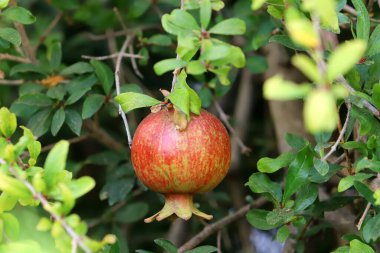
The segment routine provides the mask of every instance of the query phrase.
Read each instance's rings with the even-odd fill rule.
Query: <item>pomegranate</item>
[[[227,173],[230,163],[231,157],[230,142],[228,134],[222,123],[213,115],[202,109],[199,115],[191,115],[191,119],[185,129],[181,131],[174,122],[175,114],[175,109],[166,109],[149,115],[141,122],[136,131],[132,146],[132,161],[138,178],[149,188],[165,196],[165,204],[162,210],[145,220],[146,224],[155,220],[159,221],[175,215],[185,220],[190,219],[193,214],[201,218],[209,220],[213,217],[202,212],[193,205],[193,195],[210,191],[220,183]]]

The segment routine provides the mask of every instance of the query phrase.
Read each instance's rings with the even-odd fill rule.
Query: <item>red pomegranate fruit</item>
[[[193,214],[201,218],[209,220],[213,217],[202,212],[193,205],[193,195],[210,191],[220,183],[227,173],[230,163],[231,157],[230,142],[228,134],[222,123],[213,115],[204,110],[198,115],[192,115],[187,127],[180,131],[174,122],[175,113],[173,108],[149,114],[139,125],[134,136],[132,147],[132,161],[138,178],[149,188],[165,196],[165,204],[162,210],[145,220],[146,224],[155,220],[160,221],[168,217],[175,215],[185,220],[190,219]]]

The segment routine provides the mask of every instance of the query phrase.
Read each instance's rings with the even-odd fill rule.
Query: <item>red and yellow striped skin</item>
[[[164,195],[185,194],[190,196],[196,193],[201,193],[209,191],[216,187],[226,175],[230,164],[231,156],[230,140],[227,131],[220,121],[213,115],[202,109],[200,116],[192,115],[189,123],[186,129],[182,131],[177,130],[173,118],[174,110],[162,110],[156,113],[152,113],[143,120],[138,127],[135,134],[132,146],[132,161],[138,178],[149,188]]]

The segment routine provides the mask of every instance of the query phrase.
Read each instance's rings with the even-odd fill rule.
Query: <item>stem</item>
[[[30,59],[22,57],[16,56],[9,54],[5,53],[1,53],[0,56],[0,60],[8,60],[18,62],[25,63],[29,63],[31,62]]]
[[[84,59],[88,59],[103,60],[104,60],[116,58],[121,54],[122,57],[131,58],[137,58],[141,59],[146,58],[142,56],[137,54],[125,53],[116,53],[112,54],[103,56],[92,56],[84,55],[80,56]]]
[[[362,225],[365,219],[365,217],[366,217],[371,206],[371,204],[372,203],[368,202],[364,211],[357,225],[358,230],[360,231]]]

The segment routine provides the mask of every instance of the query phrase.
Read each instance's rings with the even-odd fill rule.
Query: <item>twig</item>
[[[140,71],[139,71],[137,63],[135,58],[130,57],[131,62],[133,70],[135,71],[136,75],[142,79],[144,78]],[[134,50],[132,44],[132,42],[128,47],[129,53],[133,55],[134,54]]]
[[[26,58],[13,55],[5,53],[4,54],[0,54],[0,60],[8,60],[18,62],[25,63],[29,63],[31,62],[30,59]]]
[[[42,206],[50,215],[54,220],[59,222],[65,230],[75,243],[77,243],[82,250],[87,253],[92,253],[92,252],[85,244],[83,240],[74,230],[64,219],[63,217],[57,214],[52,211],[53,209],[52,207],[46,198],[33,187],[33,185],[23,178],[19,176],[15,169],[13,167],[9,167],[9,171],[21,182],[25,185],[32,194],[35,199],[39,200],[42,205]]]
[[[137,31],[141,30],[156,29],[161,29],[161,26],[157,24],[153,24],[149,25],[145,25],[139,26],[129,29],[126,30],[128,31],[122,30],[111,33],[113,34],[98,34],[100,35],[89,33],[85,33],[82,35],[91,40],[103,40],[108,39],[111,37],[116,37],[125,36],[129,34],[134,33]]]
[[[219,230],[217,236],[217,253],[222,253],[221,246],[222,230]]]
[[[371,204],[372,203],[368,202],[364,211],[360,219],[359,220],[358,224],[356,226],[360,232],[360,230],[362,225],[365,219],[365,217],[366,217],[371,206]]]
[[[42,34],[39,39],[37,44],[36,44],[33,49],[35,55],[40,45],[44,42],[46,38],[51,32],[55,27],[61,18],[62,18],[63,14],[62,12],[59,12],[54,18],[47,28],[46,29]]]
[[[123,145],[110,136],[109,134],[102,129],[92,120],[87,120],[84,122],[84,126],[92,137],[97,141],[107,147],[113,150],[119,150],[123,149]]]
[[[82,55],[81,57],[84,59],[88,59],[103,60],[112,59],[116,58],[121,54],[119,53],[114,53],[114,54],[102,56],[94,56]],[[133,58],[137,58],[139,59],[146,58],[142,56],[137,54],[127,53],[122,53],[121,55],[122,57]]]
[[[350,106],[351,105],[347,104],[348,109],[345,121],[343,126],[337,139],[334,144],[331,148],[329,152],[322,158],[322,161],[326,161],[336,150],[338,146],[341,142],[347,129],[348,124],[350,117]]]
[[[262,205],[267,202],[265,198],[261,197],[261,198],[256,199],[256,201],[247,205],[241,208],[237,211],[227,216],[222,219],[203,228],[203,230],[188,241],[179,248],[179,253],[182,253],[195,247],[211,235],[218,231],[222,229],[226,226],[238,220],[244,216],[251,208],[256,207],[262,206]]]
[[[243,142],[235,130],[231,125],[229,122],[228,117],[223,110],[215,98],[214,101],[214,105],[219,114],[220,119],[222,120],[228,129],[231,133],[236,139],[237,142],[241,149],[241,153],[245,154],[249,154],[251,151],[251,149],[243,143]]]
[[[357,17],[358,15],[357,11],[352,7],[348,5],[345,5],[343,8],[343,10],[352,15]],[[380,21],[379,19],[370,18],[370,21],[374,22],[379,23]],[[380,6],[380,1],[378,0],[379,2],[379,8]]]
[[[0,85],[20,85],[24,83],[25,81],[23,79],[15,80],[8,80],[2,79],[4,80],[0,80]]]
[[[87,139],[91,136],[89,135],[83,135],[81,136],[76,137],[74,138],[66,140],[71,144],[77,143]],[[57,143],[53,143],[48,145],[47,145],[41,148],[41,153],[46,152],[52,149]]]

